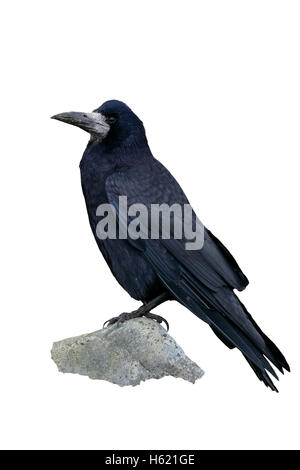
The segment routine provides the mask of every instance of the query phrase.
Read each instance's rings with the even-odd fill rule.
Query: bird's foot
[[[167,321],[162,317],[158,315],[148,312],[144,312],[142,308],[129,313],[125,312],[116,317],[114,317],[108,320],[103,324],[103,328],[110,326],[114,324],[120,325],[126,321],[134,318],[138,318],[143,316],[147,318],[152,319],[160,323],[164,322],[167,328],[167,332],[169,329],[169,325]]]
[[[103,324],[103,328],[110,326],[116,323],[119,325],[128,320],[142,316],[142,313],[139,313],[138,310],[137,311],[129,312],[130,313],[125,312],[116,317],[114,317],[108,320]]]
[[[166,331],[169,331],[169,324],[167,320],[163,317],[152,313],[150,312],[143,314],[146,318],[152,319],[156,321],[160,324],[164,322],[166,326]]]

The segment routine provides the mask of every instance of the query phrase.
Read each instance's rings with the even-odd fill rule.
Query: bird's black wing
[[[113,198],[116,204],[118,195],[122,194],[127,195],[129,205],[137,202],[142,203],[149,208],[151,204],[159,204],[166,203],[170,206],[175,203],[182,205],[189,204],[188,200],[177,181],[161,163],[154,159],[147,164],[144,163],[128,170],[115,173],[109,177],[106,183],[107,193],[108,197]],[[229,251],[222,244],[209,230],[205,228],[204,236],[205,240],[203,248],[198,251],[188,251],[183,248],[187,239],[177,240],[162,240],[175,257],[195,275],[204,285],[213,290],[217,289],[222,286],[228,286],[242,291],[248,284],[248,280]]]
[[[282,372],[282,367],[288,368],[286,361],[278,349],[259,329],[234,293],[233,288],[241,290],[248,284],[247,279],[228,250],[205,228],[203,249],[189,251],[185,249],[185,240],[172,239],[168,240],[160,239],[156,240],[146,239],[127,239],[134,247],[142,252],[168,290],[173,294],[175,298],[208,324],[222,341],[230,347],[238,347],[244,355],[258,377],[267,385],[276,390],[266,371],[277,377],[273,369],[264,356],[268,357]],[[156,159],[126,170],[114,173],[106,179],[106,189],[108,200],[114,205],[118,213],[118,196],[127,196],[128,206],[135,203],[143,203],[150,211],[150,205],[166,203],[170,206],[175,203],[182,205],[188,204],[188,200],[179,185],[169,172]],[[126,223],[119,217],[120,225]]]

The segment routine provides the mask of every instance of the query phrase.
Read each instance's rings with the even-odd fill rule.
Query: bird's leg
[[[138,309],[128,313],[126,312],[121,314],[117,317],[114,317],[104,323],[103,327],[109,326],[115,324],[115,323],[120,324],[127,320],[144,316],[151,319],[155,320],[159,323],[165,322],[168,332],[169,328],[169,323],[161,316],[150,313],[151,310],[167,300],[170,300],[170,295],[166,292],[156,297],[150,301],[145,303]]]

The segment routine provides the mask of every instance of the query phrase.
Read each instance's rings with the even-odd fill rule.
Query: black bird
[[[119,101],[114,100],[106,102],[92,113],[69,112],[56,115],[52,118],[80,127],[91,135],[80,164],[82,186],[91,228],[100,249],[115,278],[128,293],[132,297],[143,302],[142,306],[134,312],[122,314],[110,320],[109,324],[144,315],[162,322],[162,318],[149,312],[155,307],[165,301],[175,299],[208,324],[220,340],[230,348],[238,347],[259,379],[273,390],[277,391],[267,372],[279,379],[267,358],[283,373],[283,368],[289,371],[289,365],[277,347],[261,330],[235,294],[234,289],[241,291],[247,286],[248,280],[229,251],[208,229],[204,228],[204,244],[201,250],[186,251],[184,239],[131,239],[111,239],[101,240],[97,237],[96,228],[99,221],[96,211],[99,204],[110,203],[115,207],[118,215],[118,196],[128,196],[128,206],[134,203],[142,203],[148,207],[152,204],[188,204],[188,200],[178,183],[166,168],[154,158],[149,148],[143,124],[127,105]]]

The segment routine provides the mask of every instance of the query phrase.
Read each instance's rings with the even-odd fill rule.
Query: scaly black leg
[[[167,300],[170,300],[170,295],[166,292],[148,302],[143,304],[140,308],[134,311],[127,313],[128,312],[123,313],[116,317],[114,317],[104,323],[103,327],[109,326],[115,324],[115,323],[120,324],[125,321],[143,316],[155,320],[159,323],[165,322],[168,332],[169,328],[169,323],[161,316],[150,313],[151,310],[161,304]]]

